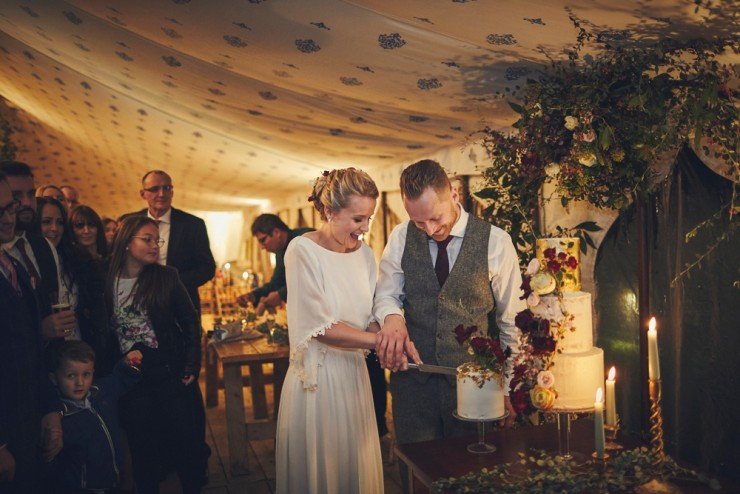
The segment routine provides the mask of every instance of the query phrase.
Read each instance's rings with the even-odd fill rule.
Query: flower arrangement
[[[463,371],[467,370],[480,372],[483,379],[476,383],[479,387],[483,386],[484,381],[494,378],[502,385],[503,384],[504,370],[505,363],[511,354],[511,348],[502,349],[499,339],[481,336],[472,336],[478,331],[477,326],[466,327],[461,324],[454,329],[455,337],[459,344],[464,345],[467,341],[468,347],[468,354],[474,358],[472,363],[463,364]]]
[[[554,318],[538,317],[528,308],[518,313],[515,318],[515,324],[521,331],[520,352],[514,363],[513,377],[510,383],[510,394],[513,406],[517,413],[527,416],[538,410],[548,410],[553,407],[557,394],[554,376],[550,370],[553,364],[553,356],[559,351],[558,342],[565,338],[566,333],[573,330],[573,316],[561,308],[561,316]],[[554,247],[544,249],[542,259],[532,259],[522,277],[523,281],[521,288],[523,292],[521,299],[526,299],[529,307],[536,307],[541,303],[540,296],[554,294],[561,296],[564,287],[577,279],[575,275],[579,260],[565,251],[558,252]],[[572,244],[565,247],[573,248]]]
[[[740,133],[736,105],[738,93],[731,82],[737,77],[737,66],[719,61],[718,56],[737,48],[733,39],[679,41],[667,39],[653,45],[609,42],[582,27],[580,19],[570,17],[579,34],[567,61],[553,61],[538,74],[508,94],[518,99],[508,103],[518,117],[511,133],[489,128],[482,129],[483,144],[489,154],[490,166],[483,171],[487,186],[475,195],[492,201],[484,211],[484,216],[509,232],[518,248],[523,252],[534,232],[531,223],[545,198],[540,197],[543,184],[552,184],[563,206],[582,199],[600,208],[624,210],[632,201],[653,191],[656,185],[656,166],[685,145],[692,145],[698,154],[711,155],[727,164],[726,175],[735,182],[732,200],[727,209],[731,218],[738,209],[736,191],[740,186],[740,163],[736,136]]]

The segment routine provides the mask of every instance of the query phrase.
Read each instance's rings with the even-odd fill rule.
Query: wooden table
[[[487,454],[473,454],[466,450],[467,445],[477,441],[477,436],[472,436],[435,440],[397,446],[396,453],[400,461],[404,462],[408,468],[410,492],[418,494],[432,492],[432,483],[438,479],[461,476],[470,472],[518,461],[518,453],[534,449],[540,449],[556,453],[558,449],[557,432],[555,424],[549,424],[538,427],[526,427],[518,429],[499,430],[486,434],[486,441],[497,446],[497,451]],[[584,459],[594,451],[594,421],[584,419],[572,422],[571,450],[578,460],[579,455]],[[703,484],[687,483],[681,485],[682,493],[717,493]],[[736,485],[721,480],[724,492],[736,492]],[[628,438],[621,438],[620,442],[628,447],[633,447],[640,443]]]
[[[268,343],[265,337],[252,340],[209,345],[209,352],[214,351],[223,368],[228,445],[231,475],[244,475],[249,472],[247,460],[248,437],[254,439],[264,439],[274,437],[275,427],[282,386],[288,366],[289,346]],[[265,387],[266,381],[262,366],[268,363],[273,363],[272,380],[273,384],[274,412],[271,418],[268,413]],[[247,422],[245,414],[242,367],[249,366],[249,379],[247,383],[251,391],[253,407],[253,420]]]

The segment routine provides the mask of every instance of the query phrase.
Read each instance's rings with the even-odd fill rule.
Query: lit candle
[[[649,380],[660,380],[660,371],[656,323],[655,317],[652,317],[649,322],[648,339]]]
[[[606,401],[606,425],[611,426],[616,426],[617,424],[616,404],[615,393],[615,379],[616,371],[615,367],[611,367],[608,376],[605,389],[606,395],[605,397]]]
[[[595,437],[595,447],[597,458],[604,458],[605,442],[604,418],[603,414],[604,406],[602,399],[603,395],[603,389],[598,387],[596,395],[594,406]]]

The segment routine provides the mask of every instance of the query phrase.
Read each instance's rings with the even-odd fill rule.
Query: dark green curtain
[[[732,478],[740,478],[740,290],[732,283],[740,278],[740,243],[732,230],[726,212],[711,225],[701,229],[695,238],[686,243],[684,236],[698,224],[710,217],[731,200],[732,184],[707,168],[690,149],[679,152],[674,170],[659,191],[647,200],[649,211],[645,227],[650,259],[650,314],[657,317],[663,386],[663,411],[666,448],[668,452],[709,472]],[[635,207],[620,216],[607,234],[597,256],[595,275],[598,296],[595,302],[598,333],[597,344],[605,350],[607,368],[616,364],[618,371],[618,410],[625,431],[637,434],[643,433],[642,420],[648,411],[642,406],[642,380],[648,377],[640,375],[638,302],[637,229]],[[685,264],[693,261],[725,232],[731,233],[700,265],[672,286],[671,282]]]

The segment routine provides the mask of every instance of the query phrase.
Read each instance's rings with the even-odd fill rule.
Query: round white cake
[[[604,353],[602,349],[597,347],[592,347],[588,351],[577,353],[568,353],[556,354],[553,359],[553,365],[551,369],[558,395],[554,403],[554,409],[580,409],[593,407],[597,389],[604,386]]]
[[[494,419],[505,415],[503,380],[501,375],[492,371],[479,369],[474,363],[464,363],[457,368],[457,414],[461,417],[471,419]]]

